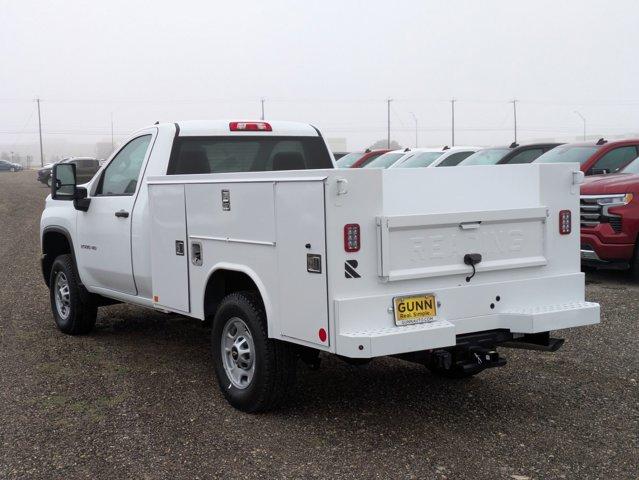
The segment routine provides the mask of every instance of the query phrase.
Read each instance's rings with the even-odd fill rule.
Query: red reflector
[[[263,122],[230,122],[229,126],[231,131],[272,131],[272,128],[269,123]]]
[[[571,233],[571,210],[561,210],[559,213],[559,233],[562,235],[566,235]]]
[[[346,252],[356,252],[360,250],[360,228],[359,224],[346,224],[344,227],[344,248]]]
[[[327,339],[327,333],[325,329],[324,328],[320,328],[318,334],[319,338],[321,342],[325,342]]]

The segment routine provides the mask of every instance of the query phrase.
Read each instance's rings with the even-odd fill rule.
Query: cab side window
[[[119,195],[132,195],[136,192],[137,183],[142,165],[151,140],[152,135],[145,135],[131,140],[126,146],[122,148],[109,164],[103,173],[96,191],[96,195],[108,196]]]
[[[601,157],[591,169],[589,173],[593,174],[602,173],[616,173],[637,157],[638,154],[635,146],[624,146],[612,150]]]

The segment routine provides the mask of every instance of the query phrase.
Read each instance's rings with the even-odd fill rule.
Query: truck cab
[[[66,334],[90,333],[99,307],[114,302],[124,302],[212,322],[213,361],[220,389],[233,406],[248,413],[272,409],[285,400],[299,359],[317,366],[320,353],[336,355],[355,363],[390,354],[416,362],[445,377],[468,377],[506,362],[496,350],[500,345],[556,351],[564,341],[550,336],[549,331],[599,322],[599,305],[584,300],[584,278],[579,269],[579,235],[572,229],[579,210],[579,186],[582,176],[575,164],[419,169],[337,169],[321,133],[310,125],[289,122],[239,121],[206,121],[158,124],[138,131],[113,155],[87,185],[77,185],[75,165],[60,164],[53,167],[51,192],[41,219],[43,275],[47,282],[55,324]]]

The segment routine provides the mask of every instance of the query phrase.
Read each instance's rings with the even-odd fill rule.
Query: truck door
[[[276,185],[276,201],[277,247],[279,282],[279,299],[282,335],[325,346],[329,344],[328,335],[328,322],[324,196],[324,183],[320,181],[306,181],[304,182],[281,182]]]
[[[133,295],[138,294],[133,277],[131,253],[131,215],[138,190],[143,165],[147,159],[154,134],[150,132],[130,140],[117,154],[102,173],[91,199],[91,203],[87,212],[79,212],[77,224],[79,268],[84,285]]]

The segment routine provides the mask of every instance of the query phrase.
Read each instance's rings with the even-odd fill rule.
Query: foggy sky
[[[420,145],[450,144],[450,98],[456,98],[456,144],[499,144],[512,142],[512,99],[518,99],[519,139],[558,138],[573,139],[582,133],[582,121],[574,111],[584,114],[590,135],[612,135],[639,131],[639,1],[332,1],[157,1],[48,2],[0,0],[0,147],[38,141],[34,97],[42,98],[45,154],[59,153],[46,149],[61,139],[85,143],[110,140],[110,117],[113,113],[116,141],[123,141],[129,132],[159,120],[260,118],[260,97],[266,98],[266,119],[307,121],[319,127],[327,137],[347,137],[349,150],[364,147],[386,136],[386,98],[393,98],[391,115],[392,137],[405,146],[415,142],[413,112],[418,120]]]

